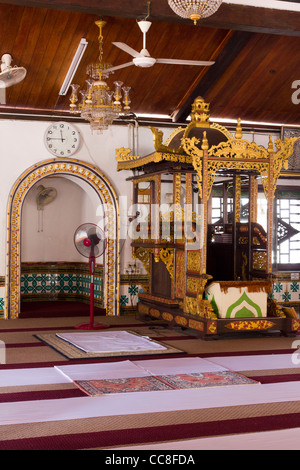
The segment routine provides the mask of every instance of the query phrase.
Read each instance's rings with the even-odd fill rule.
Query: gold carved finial
[[[270,153],[274,152],[274,148],[271,134],[269,137],[269,139],[268,152]]]
[[[242,132],[241,119],[239,118],[237,122],[237,124],[235,136],[236,139],[241,139],[242,137]]]
[[[201,127],[205,126],[208,127],[210,126],[209,120],[210,116],[209,111],[209,103],[206,103],[202,97],[197,97],[194,102],[192,106],[191,119],[194,124],[195,125]]]
[[[203,150],[207,150],[209,147],[207,138],[207,134],[205,130],[203,133],[203,136],[201,148]]]

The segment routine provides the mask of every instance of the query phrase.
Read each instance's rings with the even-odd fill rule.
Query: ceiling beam
[[[233,4],[223,3],[218,11],[213,15],[200,21],[196,27],[210,27],[240,31],[246,31],[293,36],[300,36],[300,12],[273,9],[261,7],[255,7]],[[103,16],[114,16],[127,18],[144,19],[147,14],[148,8],[146,0],[88,0],[45,0],[0,0],[0,4],[10,4],[31,7],[47,8],[51,9],[76,11]],[[192,24],[190,20],[183,19],[175,14],[168,5],[167,0],[151,0],[149,21],[154,21],[175,22],[179,23]]]
[[[231,37],[224,48],[220,53],[216,60],[214,65],[210,67],[199,83],[182,106],[172,114],[172,118],[173,122],[185,122],[191,111],[192,105],[195,99],[199,96],[205,97],[209,89],[219,80],[220,80],[223,74],[231,64],[238,54],[246,45],[252,36],[252,33],[248,32],[242,32],[236,31]]]

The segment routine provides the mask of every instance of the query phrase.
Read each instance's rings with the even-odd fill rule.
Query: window
[[[277,261],[279,269],[288,269],[288,265],[300,265],[300,193],[294,192],[280,191],[277,195],[276,199],[277,219]]]
[[[274,202],[277,216],[273,223],[276,228],[276,238],[273,245],[275,264],[274,269],[287,271],[292,270],[300,271],[300,192],[298,187],[286,187],[277,189]],[[222,193],[218,194],[214,193],[212,198],[211,209],[211,223],[221,227],[223,222],[223,200]],[[257,220],[267,231],[267,206],[265,197],[262,190],[258,193],[258,201]],[[242,195],[241,202],[241,222],[246,223],[248,219],[248,199]],[[231,223],[231,213],[233,209],[233,199],[229,196],[227,200],[228,222]]]

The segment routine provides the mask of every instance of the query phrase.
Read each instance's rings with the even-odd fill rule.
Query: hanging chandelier
[[[223,0],[168,0],[168,3],[172,10],[179,16],[185,18],[189,18],[194,21],[195,25],[199,19],[209,17],[216,12],[220,6]]]
[[[95,22],[99,29],[99,62],[88,66],[87,71],[88,78],[86,81],[87,87],[83,90],[79,90],[79,85],[75,84],[71,84],[72,91],[70,101],[70,109],[71,113],[81,114],[81,117],[89,122],[92,130],[100,134],[105,130],[122,114],[127,115],[130,110],[130,99],[129,97],[130,87],[122,87],[123,83],[120,81],[114,81],[115,90],[111,91],[106,81],[109,76],[113,71],[111,64],[103,63],[103,39],[102,30],[107,22],[100,20]],[[81,96],[81,100],[78,104],[78,91]],[[124,94],[122,103],[122,89]]]

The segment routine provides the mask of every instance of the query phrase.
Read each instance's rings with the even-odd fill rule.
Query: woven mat
[[[184,351],[180,350],[162,342],[152,340],[152,342],[158,344],[163,345],[166,349],[154,349],[134,351],[118,352],[107,352],[87,353],[68,342],[56,336],[56,333],[49,333],[45,334],[39,334],[33,335],[38,339],[52,348],[61,354],[68,359],[88,359],[95,358],[116,357],[148,355],[184,354]],[[141,336],[133,331],[127,331],[135,335],[137,336]]]

